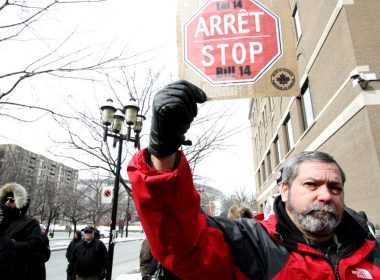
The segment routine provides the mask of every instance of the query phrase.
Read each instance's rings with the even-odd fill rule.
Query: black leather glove
[[[192,121],[197,114],[197,103],[204,103],[207,99],[206,94],[198,87],[184,80],[181,80],[168,85],[156,93],[153,102],[153,114],[150,135],[150,140],[148,149],[150,153],[158,157],[164,157],[176,152],[183,143],[185,139],[185,134],[189,128]]]

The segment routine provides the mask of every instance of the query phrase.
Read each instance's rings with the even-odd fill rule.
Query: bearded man
[[[331,280],[380,279],[380,249],[373,236],[352,209],[344,208],[344,185],[346,177],[342,169],[331,155],[318,151],[303,152],[291,159],[284,166],[281,182],[279,182],[280,194],[274,201],[273,212],[268,218],[260,222],[250,219],[233,220],[221,217],[211,217],[200,211],[200,198],[194,186],[190,168],[183,152],[178,150],[185,141],[185,134],[191,123],[197,114],[197,103],[205,102],[207,98],[203,91],[187,81],[178,81],[163,88],[154,97],[149,147],[137,152],[129,164],[128,169],[135,204],[154,257],[167,268],[182,279],[217,279],[221,280],[260,279],[302,280],[309,279]]]

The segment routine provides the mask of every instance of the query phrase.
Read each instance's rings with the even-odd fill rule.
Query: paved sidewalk
[[[141,276],[140,273],[135,273],[131,274],[126,274],[120,275],[116,278],[113,280],[141,280]]]
[[[68,246],[72,239],[73,238],[65,237],[57,237],[59,238],[49,239],[51,252],[52,251],[66,250],[67,246]],[[146,237],[119,237],[121,238],[116,238],[115,241],[117,243],[122,242],[126,242],[138,240],[142,240]],[[109,240],[109,238],[103,238],[99,240],[102,240],[106,246],[108,246]]]

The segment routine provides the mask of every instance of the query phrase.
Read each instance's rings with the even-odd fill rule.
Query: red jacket
[[[376,242],[368,239],[365,230],[346,212],[336,234],[341,244],[337,252],[326,252],[326,256],[316,249],[306,244],[301,234],[288,217],[280,200],[276,200],[275,213],[268,221],[259,222],[252,220],[233,221],[228,219],[213,217],[209,217],[200,211],[200,198],[193,184],[192,175],[184,154],[182,154],[178,168],[171,172],[162,173],[149,166],[144,159],[149,156],[146,149],[135,154],[128,167],[128,173],[137,210],[153,254],[163,265],[183,279],[205,280],[216,279],[282,279],[296,280],[313,279],[329,280],[338,279],[344,280],[361,279],[380,279],[380,249]]]

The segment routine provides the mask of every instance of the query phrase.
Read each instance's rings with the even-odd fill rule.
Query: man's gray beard
[[[304,211],[298,213],[294,208],[290,198],[286,206],[288,210],[294,217],[299,224],[302,228],[302,230],[308,233],[321,235],[326,236],[331,235],[335,230],[339,224],[342,216],[338,216],[337,210],[332,206],[327,204],[321,203],[316,204],[312,205]]]

